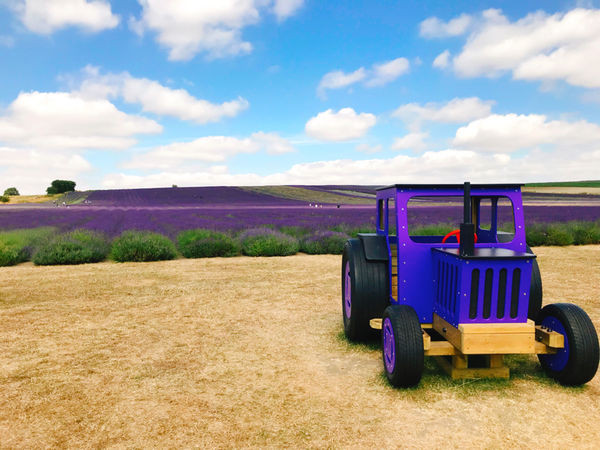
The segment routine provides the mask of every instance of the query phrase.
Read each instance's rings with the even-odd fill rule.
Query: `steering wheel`
[[[442,238],[442,243],[445,243],[448,238],[452,236],[456,236],[457,242],[460,243],[460,229],[455,229],[457,230],[454,230],[445,235],[443,239]],[[477,243],[478,238],[476,232],[474,235],[474,242]]]

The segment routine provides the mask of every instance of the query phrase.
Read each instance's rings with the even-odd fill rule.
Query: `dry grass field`
[[[296,447],[366,448],[370,447],[533,448],[597,448],[600,441],[600,375],[583,388],[564,388],[545,377],[533,357],[511,357],[512,379],[503,381],[451,381],[430,361],[421,384],[417,389],[393,390],[383,379],[378,347],[348,344],[341,335],[339,256],[297,256],[290,257],[183,260],[153,263],[109,263],[62,267],[35,267],[29,264],[0,269],[0,448],[78,447],[93,448],[204,447]],[[545,302],[572,301],[584,307],[600,329],[600,246],[537,248],[544,284]]]

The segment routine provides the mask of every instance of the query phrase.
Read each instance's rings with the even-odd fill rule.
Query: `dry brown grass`
[[[26,264],[0,270],[0,447],[138,447],[425,447],[520,447],[541,448],[596,447],[600,436],[600,376],[583,388],[566,389],[545,378],[532,357],[511,358],[513,377],[508,381],[451,381],[430,363],[419,389],[393,390],[383,380],[378,347],[350,345],[340,338],[339,257],[298,255],[293,257],[186,260],[152,263],[105,263],[72,267],[36,267]],[[547,302],[570,300],[583,305],[600,328],[600,245],[576,248],[538,248]]]
[[[43,203],[51,201],[57,198],[62,196],[62,194],[57,194],[53,195],[29,195],[9,196],[9,202],[5,204],[13,204],[34,203]]]

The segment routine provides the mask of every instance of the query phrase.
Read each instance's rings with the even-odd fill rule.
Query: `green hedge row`
[[[294,254],[300,251],[309,254],[341,254],[346,240],[362,232],[372,231],[365,228],[350,228],[342,226],[332,231],[313,231],[300,227],[285,227],[280,231],[266,227],[247,230],[235,237],[224,233],[203,229],[187,230],[178,234],[175,243],[163,235],[144,231],[128,231],[111,241],[103,234],[88,230],[78,230],[61,234],[49,227],[5,232],[0,232],[0,266],[8,266],[31,260],[37,265],[80,264],[98,262],[109,258],[117,262],[133,261],[137,262],[175,259],[179,254],[187,258],[228,257],[242,254],[249,256],[285,256]],[[600,244],[600,221],[592,222],[574,222],[555,224],[534,224],[528,227],[526,236],[529,246]],[[454,227],[448,224],[436,224],[413,230],[413,235],[443,235]]]

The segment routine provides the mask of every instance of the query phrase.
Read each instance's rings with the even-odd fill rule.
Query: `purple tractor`
[[[417,386],[422,376],[425,356],[433,356],[452,378],[510,377],[503,358],[507,354],[536,354],[548,375],[564,385],[581,385],[591,380],[596,373],[599,360],[599,347],[597,333],[588,315],[576,305],[564,303],[550,304],[542,308],[542,284],[536,257],[526,244],[521,186],[510,184],[465,185],[394,185],[377,190],[377,221],[375,234],[360,234],[346,243],[342,260],[342,309],[345,334],[350,341],[363,341],[381,334],[383,363],[387,378],[394,387]],[[445,235],[411,233],[415,228],[412,223],[426,211],[436,211],[436,221],[459,223],[459,228]]]

